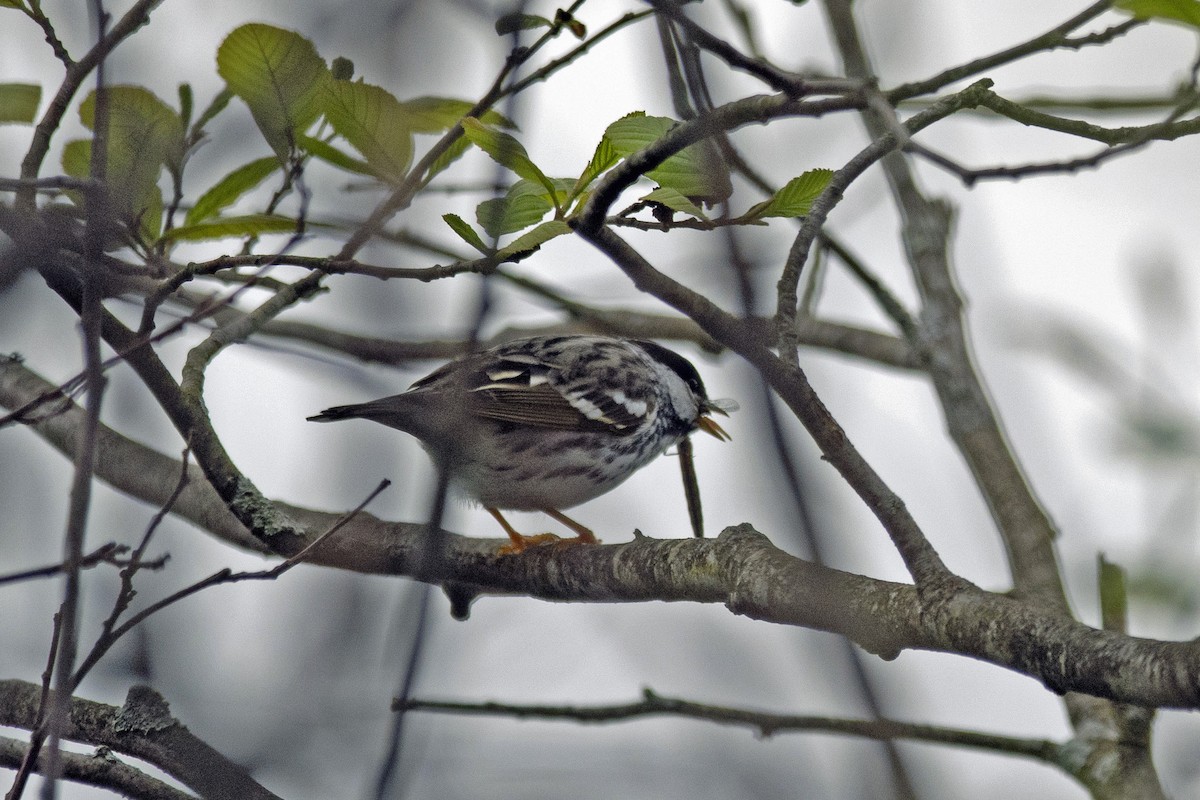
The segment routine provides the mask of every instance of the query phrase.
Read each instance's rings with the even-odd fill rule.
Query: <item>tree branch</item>
[[[867,720],[841,719],[821,716],[784,714],[700,703],[661,695],[649,689],[644,689],[642,700],[626,704],[590,706],[551,706],[491,702],[475,703],[415,699],[393,703],[393,710],[424,711],[448,714],[572,721],[591,724],[611,723],[652,716],[682,717],[753,729],[759,736],[766,738],[782,733],[824,732],[877,740],[908,740],[982,749],[991,752],[1031,758],[1046,763],[1063,766],[1066,760],[1063,746],[1049,740],[1012,737],[938,726],[907,723],[887,719]]]
[[[1066,610],[1066,599],[1051,544],[1055,533],[1053,524],[1034,495],[1010,447],[973,362],[960,297],[949,260],[951,210],[944,203],[924,197],[902,153],[893,152],[881,161],[903,222],[903,236],[910,267],[922,299],[921,336],[933,385],[938,393],[951,437],[964,455],[982,495],[987,501],[1005,544],[1016,590]],[[869,77],[872,71],[861,45],[849,1],[826,0],[825,7],[848,73],[854,77]],[[874,103],[862,117],[869,135],[876,140],[893,135],[897,124],[891,107]],[[1063,35],[1088,19],[1082,13],[1070,24],[1055,30]],[[1095,17],[1108,3],[1099,3],[1089,9]],[[980,87],[980,97],[987,93],[986,87]]]
[[[191,733],[170,715],[166,701],[149,687],[135,685],[121,708],[72,697],[67,701],[68,719],[62,735],[67,739],[108,748],[151,763],[187,785],[208,800],[280,800],[277,796],[253,780],[248,773]],[[0,680],[0,724],[30,730],[36,725],[36,713],[40,688],[34,684],[18,680]]]
[[[889,659],[910,648],[966,655],[1029,675],[1057,692],[1078,691],[1141,705],[1200,709],[1200,677],[1194,667],[1200,657],[1200,643],[1154,641],[1094,629],[1034,604],[959,583],[950,591],[918,593],[914,586],[882,581],[815,565],[784,553],[747,525],[729,528],[716,539],[697,540],[681,525],[679,540],[639,536],[624,545],[536,547],[518,556],[497,554],[505,540],[469,538],[443,531],[438,538],[446,548],[438,575],[420,574],[429,531],[424,523],[388,523],[362,512],[312,554],[309,563],[363,572],[409,576],[444,586],[457,616],[465,619],[470,603],[482,594],[512,594],[568,602],[642,602],[649,601],[722,603],[733,613],[768,622],[806,627],[846,635],[868,651]],[[133,487],[147,493],[133,496],[159,502],[173,491],[181,464],[100,426],[97,477],[115,485],[149,459],[161,465]],[[342,515],[277,503],[279,513],[294,521],[297,536],[272,539],[280,556],[293,555]],[[232,519],[218,494],[201,479],[185,488],[171,511],[194,521]],[[77,440],[82,410],[74,408],[31,427],[68,456]],[[27,370],[10,360],[0,362],[0,405],[28,401],[21,389],[39,391],[19,378]],[[245,544],[247,537],[237,527],[232,543]],[[227,539],[229,528],[209,529]]]

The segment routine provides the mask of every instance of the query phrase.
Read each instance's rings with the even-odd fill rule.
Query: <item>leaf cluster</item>
[[[175,107],[142,86],[118,85],[91,92],[79,106],[80,120],[94,135],[66,143],[61,162],[66,175],[81,179],[103,177],[106,210],[123,233],[109,245],[136,245],[148,251],[165,251],[177,243],[304,231],[305,220],[278,212],[278,199],[289,192],[307,160],[315,159],[337,170],[393,188],[411,180],[423,187],[474,145],[516,176],[503,195],[479,202],[473,226],[454,213],[443,216],[452,231],[483,256],[514,261],[553,238],[569,233],[571,220],[585,205],[595,182],[616,165],[652,148],[678,121],[634,111],[608,126],[584,169],[575,177],[548,177],[513,134],[514,124],[494,110],[477,111],[468,100],[427,96],[401,100],[383,87],[353,78],[353,64],[341,57],[327,64],[312,41],[298,33],[260,22],[240,26],[225,38],[215,53],[216,70],[226,85],[193,120],[192,87],[181,84]],[[669,156],[643,176],[653,187],[638,198],[630,213],[649,208],[657,220],[668,225],[675,214],[712,224],[704,209],[729,200],[733,187],[712,143],[705,140]],[[227,111],[235,99],[249,111],[270,153],[233,167],[187,202],[183,176],[190,156],[208,139],[212,122]],[[727,222],[758,225],[768,217],[802,217],[831,178],[830,170],[814,169],[794,179],[773,196]],[[0,84],[0,122],[31,123],[35,118],[42,91],[32,84]],[[457,128],[463,133],[419,174],[412,174],[418,134],[443,135]],[[240,200],[272,178],[280,182],[275,200],[263,211],[240,214],[227,213]],[[504,21],[507,26],[576,30],[577,22],[560,14],[554,21],[532,16]],[[96,142],[104,148],[105,160],[95,164]],[[69,195],[79,204],[87,202],[81,193]],[[164,194],[164,182],[174,188],[171,197]],[[518,234],[500,246],[500,238]]]

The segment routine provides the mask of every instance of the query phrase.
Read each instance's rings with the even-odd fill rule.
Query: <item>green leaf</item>
[[[231,91],[247,104],[261,132],[281,160],[286,160],[297,135],[307,129],[321,112],[325,85],[329,79],[328,68],[311,41],[297,33],[263,24],[254,23],[240,26],[227,36],[217,50],[217,70]]]
[[[710,142],[698,142],[667,158],[662,164],[646,173],[646,177],[666,188],[674,189],[687,197],[713,203],[725,199],[733,192],[728,175]],[[641,112],[635,112],[611,124],[606,130],[605,135],[619,155],[625,158],[655,143],[679,123],[669,118],[648,116]]]
[[[460,122],[474,107],[474,103],[466,100],[429,96],[424,96],[401,102],[409,116],[409,128],[416,133],[440,133],[449,129]],[[477,118],[486,125],[510,129],[516,128],[515,123],[496,111],[488,110]]]
[[[35,121],[41,97],[41,86],[33,84],[13,83],[0,83],[0,124],[9,123],[31,123]]]
[[[224,88],[216,95],[205,110],[198,117],[192,127],[193,137],[198,138],[198,135],[211,120],[227,107],[235,95],[228,88]]]
[[[809,213],[813,203],[828,185],[833,175],[833,171],[828,169],[812,169],[791,180],[772,197],[751,207],[743,217],[748,220],[759,219],[770,217],[799,217]]]
[[[522,30],[541,28],[549,28],[553,26],[552,21],[545,17],[534,15],[518,13],[510,13],[499,18],[495,24],[496,33],[503,36]]]
[[[1154,18],[1182,23],[1191,27],[1200,28],[1200,3],[1196,0],[1117,0],[1114,7],[1128,12],[1140,19],[1147,19]]]
[[[660,203],[675,211],[688,214],[701,220],[708,220],[702,209],[677,190],[665,187],[660,187],[640,198],[644,202]]]
[[[413,140],[405,109],[397,99],[383,88],[365,83],[336,80],[327,83],[325,114],[334,129],[363,155],[367,162],[380,177],[394,183],[403,179],[411,161],[413,152]]]
[[[146,238],[153,240],[161,229],[162,195],[158,182],[164,166],[181,164],[185,147],[183,123],[178,114],[146,88],[135,86],[111,86],[104,90],[108,115],[107,155],[105,177],[114,213],[142,232]],[[82,150],[64,154],[64,169],[78,177],[88,177],[91,167],[91,151],[89,147],[87,162],[82,161]],[[87,128],[94,129],[98,96],[94,90],[84,100],[79,109],[80,119]]]
[[[476,118],[466,118],[461,121],[466,137],[498,163],[525,179],[536,181],[551,192],[555,192],[555,187],[544,173],[532,161],[519,141],[510,135],[486,126]]]
[[[378,173],[366,162],[358,159],[327,142],[305,135],[299,135],[296,142],[305,152],[334,166],[353,173],[376,178]]]
[[[621,157],[609,137],[605,135],[600,140],[592,157],[584,171],[578,179],[570,194],[572,198],[578,195],[600,175],[609,169],[619,161]]]
[[[87,177],[90,173],[90,165],[92,144],[91,140],[71,140],[64,145],[61,161],[65,174],[75,177]]]
[[[0,0],[0,8],[10,8],[22,10],[26,8],[25,4],[20,0]]]
[[[514,260],[534,251],[547,241],[557,237],[571,232],[570,226],[564,220],[550,220],[539,225],[532,230],[516,239],[498,251],[495,256],[501,261]]]
[[[430,166],[424,179],[426,183],[436,175],[445,170],[461,157],[471,147],[471,143],[466,137],[460,137],[453,142]]]
[[[490,254],[490,250],[475,230],[464,220],[456,214],[449,213],[443,215],[443,219],[455,233],[459,235],[465,242],[485,256]]]
[[[172,241],[201,241],[233,237],[237,238],[275,233],[294,233],[297,229],[297,220],[284,216],[268,214],[253,214],[249,215],[221,218],[196,224],[178,227],[164,233],[162,239]]]
[[[484,201],[477,206],[476,213],[477,221],[491,237],[497,238],[503,235],[527,228],[540,222],[547,212],[555,207],[554,202],[541,185],[533,181],[524,180],[516,183],[510,188],[505,197]]]
[[[281,167],[279,160],[273,156],[268,156],[250,162],[234,170],[221,179],[204,193],[187,213],[184,226],[192,226],[215,216],[242,196],[257,186],[270,175]]]

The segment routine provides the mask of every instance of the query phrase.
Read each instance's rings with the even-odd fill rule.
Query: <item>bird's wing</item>
[[[559,365],[525,355],[494,360],[476,374],[478,379],[471,388],[472,411],[481,417],[527,425],[568,430],[603,430],[617,434],[631,433],[644,421],[652,406],[647,401],[630,401],[619,393],[614,396],[587,380],[580,379],[564,384]]]

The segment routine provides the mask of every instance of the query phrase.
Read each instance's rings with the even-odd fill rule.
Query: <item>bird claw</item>
[[[528,536],[519,534],[509,543],[501,546],[496,553],[500,555],[520,554],[530,548],[553,545],[599,544],[598,540],[593,537],[590,539],[580,536],[569,538],[563,538],[551,533],[544,533]]]

